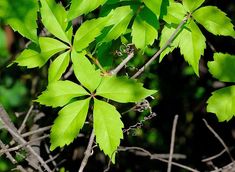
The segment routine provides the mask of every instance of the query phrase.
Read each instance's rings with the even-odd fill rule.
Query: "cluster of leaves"
[[[93,59],[92,55],[105,48],[106,43],[109,43],[118,39],[126,40],[133,43],[137,48],[143,52],[158,39],[158,33],[161,33],[159,48],[163,48],[167,42],[168,45],[161,55],[160,62],[165,55],[171,52],[178,47],[185,59],[193,68],[196,74],[199,75],[199,61],[206,47],[206,39],[197,25],[199,24],[214,35],[235,36],[235,32],[230,19],[219,8],[212,6],[199,7],[203,4],[204,0],[184,0],[180,3],[172,0],[72,0],[68,11],[61,4],[57,4],[54,0],[40,0],[39,3],[35,0],[8,0],[0,5],[0,17],[5,17],[5,22],[9,24],[13,29],[32,41],[24,51],[19,55],[15,61],[18,65],[30,68],[41,67],[46,64],[49,59],[52,59],[48,72],[48,88],[36,99],[41,104],[54,107],[63,107],[60,111],[51,131],[51,149],[71,143],[83,126],[90,106],[93,111],[94,128],[97,142],[102,150],[110,157],[120,144],[120,140],[123,136],[122,131],[123,124],[120,119],[120,115],[116,109],[110,104],[105,102],[103,98],[113,100],[121,103],[134,102],[140,101],[156,91],[144,89],[142,85],[134,80],[125,77],[109,76],[107,72],[98,70],[93,66],[87,58],[87,56]],[[72,23],[73,19],[87,14],[101,6],[100,17],[93,19],[84,21],[76,31]],[[68,80],[64,81],[60,80],[71,62],[72,63],[74,72],[77,79],[81,85]],[[40,19],[45,27],[54,37],[38,37],[37,30],[37,20]],[[184,22],[178,33],[172,39],[172,43],[168,42],[181,22]],[[159,21],[166,22],[161,31]],[[36,16],[39,10],[40,17]],[[211,111],[209,107],[207,111]],[[114,163],[114,155],[112,159]],[[17,8],[21,6],[24,8]]]

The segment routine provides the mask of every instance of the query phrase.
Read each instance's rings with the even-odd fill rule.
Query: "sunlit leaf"
[[[190,12],[192,12],[202,5],[203,4],[205,0],[183,0],[183,5],[186,10]]]
[[[204,26],[207,30],[215,35],[217,35],[230,36],[235,37],[235,32],[233,28],[234,27],[232,23],[231,24],[231,19],[227,17],[225,13],[216,7],[214,6],[206,6],[196,10],[193,14],[193,16],[197,22]]]
[[[103,78],[101,83],[97,89],[96,94],[97,95],[113,100],[119,102],[123,103],[132,102],[138,102],[147,97],[157,92],[154,90],[149,90],[144,88],[143,85],[144,84],[139,83],[132,79],[129,79],[125,77],[106,76],[106,77]]]
[[[229,86],[231,87],[226,87],[213,92],[211,97],[208,99],[207,104],[207,112],[215,113],[217,117],[220,122],[227,121],[229,121],[234,115],[235,117],[235,86]]]
[[[59,111],[59,115],[54,122],[54,123],[51,130],[50,139],[51,144],[50,149],[53,150],[57,147],[62,147],[71,143],[78,135],[85,122],[88,111],[90,99],[89,97],[88,99],[76,101],[66,106],[61,110]]]
[[[81,96],[88,95],[87,91],[84,88],[77,84],[70,81],[56,81],[48,85],[47,89],[40,95],[36,101],[40,103],[41,104],[48,106],[57,107],[66,105],[72,99]]]
[[[235,57],[234,55],[219,53],[215,53],[214,56],[214,61],[210,62],[208,62],[209,71],[213,76],[221,81],[226,82],[235,82]]]
[[[76,77],[81,84],[92,92],[97,88],[101,81],[101,77],[100,72],[99,70],[95,70],[95,66],[92,65],[85,55],[86,55],[86,52],[76,53],[76,51],[72,51],[72,59],[74,72]]]
[[[123,137],[123,134],[122,129],[124,126],[121,120],[120,119],[121,116],[114,106],[111,105],[103,101],[102,101],[95,99],[94,102],[94,110],[93,114],[94,120],[94,129],[96,137],[96,141],[99,145],[100,149],[104,151],[104,153],[110,157],[113,163],[115,162],[115,158],[116,150],[120,144],[120,139],[124,138]]]
[[[187,11],[186,11],[181,3],[173,2],[171,2],[167,9],[167,14],[163,17],[164,21],[165,21],[169,24],[174,23],[174,24],[178,24],[181,23],[181,22],[184,18],[187,13]]]
[[[70,58],[70,51],[68,51],[64,53],[57,57],[51,64],[48,71],[48,82],[51,83],[51,82],[59,80],[64,72],[65,72],[69,64]]]

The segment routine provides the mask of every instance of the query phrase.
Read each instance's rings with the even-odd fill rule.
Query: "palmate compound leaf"
[[[105,154],[109,156],[113,163],[115,163],[115,156],[116,150],[120,144],[120,139],[123,139],[123,134],[122,129],[124,126],[121,120],[120,119],[121,116],[114,106],[111,105],[103,101],[97,100],[99,99],[94,99],[94,110],[93,114],[94,120],[94,129],[96,137],[96,141],[99,145],[100,149],[104,151]]]
[[[64,81],[56,81],[48,85],[47,89],[40,95],[36,101],[43,105],[55,107],[61,107],[65,105],[70,102],[71,99],[81,96],[88,95],[90,94],[81,86],[77,84],[67,80]]]
[[[192,12],[198,8],[203,4],[205,0],[183,0],[183,5],[185,9],[189,12]]]
[[[194,71],[198,76],[199,74],[199,61],[201,56],[204,55],[204,50],[206,47],[206,40],[204,36],[196,24],[192,19],[188,24],[187,22],[186,28],[181,33],[181,38],[182,38],[179,43],[179,46],[181,54],[183,55],[185,60],[193,67]]]
[[[184,18],[187,13],[187,12],[184,8],[184,7],[181,3],[175,2],[170,2],[170,4],[167,9],[167,16],[166,14],[163,18],[163,20],[169,24],[172,24],[173,23],[178,25]]]
[[[217,117],[220,122],[227,121],[229,121],[234,115],[235,117],[235,86],[229,86],[215,91],[213,92],[211,97],[208,99],[207,104],[207,112],[210,112],[216,114]]]
[[[109,17],[102,17],[100,18],[89,20],[83,23],[77,31],[74,38],[74,46],[75,50],[79,52],[88,47],[90,43],[94,41],[96,37],[98,37],[101,33],[101,32],[107,25],[106,26],[108,19],[109,21]]]
[[[41,4],[41,13],[42,21],[47,30],[58,38],[69,44],[70,44],[69,36],[65,33],[68,23],[67,18],[67,14],[65,10],[60,4],[56,4],[55,1],[56,0],[40,0]]]
[[[113,25],[108,32],[107,32],[102,40],[102,42],[108,42],[114,40],[115,40],[123,34],[125,33],[130,22],[130,21],[134,14],[132,8],[131,10],[130,6],[122,6],[117,8],[111,12],[110,13],[111,18],[108,20],[107,25]]]
[[[235,82],[235,57],[234,55],[219,53],[215,53],[214,56],[214,61],[208,62],[208,65],[210,73],[214,76],[212,77],[219,79],[220,81],[227,82]]]
[[[132,41],[135,45],[137,49],[138,48],[144,50],[148,45],[152,45],[153,44],[155,39],[157,39],[158,34],[157,30],[159,27],[158,19],[157,18],[148,8],[144,8],[136,17],[133,24],[132,29],[132,34],[131,32],[132,37]],[[152,22],[151,21],[158,21],[154,23]],[[150,21],[149,20],[150,18]]]
[[[19,66],[26,66],[29,68],[42,67],[48,60],[51,56],[55,54],[68,48],[70,48],[68,46],[61,42],[55,39],[47,37],[40,37],[39,40],[40,49],[36,44],[30,44],[28,48],[23,51],[16,59],[16,60],[13,62],[18,63]]]
[[[102,78],[101,77],[100,72],[99,70],[95,70],[95,66],[92,65],[85,55],[86,55],[86,52],[84,51],[80,53],[77,53],[74,49],[72,52],[72,59],[74,72],[76,77],[80,83],[92,92],[97,88],[100,83]]]
[[[234,27],[232,23],[231,24],[231,19],[227,17],[225,13],[216,7],[214,6],[204,6],[206,7],[202,7],[197,10],[192,14],[194,19],[199,23],[206,29],[210,32],[215,35],[230,36],[235,37],[235,32],[233,28]]]
[[[79,100],[69,104],[59,111],[59,115],[54,122],[54,124],[52,127],[50,136],[50,140],[51,144],[50,149],[53,150],[57,147],[62,147],[69,144],[77,137],[85,122],[89,107],[90,98],[88,98],[84,100]]]
[[[49,84],[60,79],[62,75],[66,70],[69,64],[70,58],[70,51],[68,51],[58,56],[50,65],[48,72],[48,82]]]
[[[37,33],[37,18],[38,6],[38,2],[34,0],[26,0],[28,1],[22,0],[1,0],[0,5],[0,18],[1,18],[5,19],[6,23],[8,23],[14,30],[18,32],[23,36],[31,40],[36,43],[38,42]]]
[[[108,0],[72,0],[68,15],[68,19],[71,20],[83,14],[86,14],[92,11],[105,3]]]
[[[103,78],[101,83],[97,89],[96,94],[97,95],[122,103],[133,102],[138,102],[147,97],[155,93],[157,92],[154,90],[149,90],[144,88],[143,85],[143,84],[136,82],[136,80],[126,78],[126,77],[107,76],[103,77]]]

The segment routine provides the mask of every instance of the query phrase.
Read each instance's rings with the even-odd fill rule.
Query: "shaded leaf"
[[[51,130],[50,139],[51,144],[50,149],[53,150],[57,147],[62,147],[69,144],[77,137],[85,122],[88,111],[89,106],[90,98],[86,98],[88,99],[76,101],[70,104],[69,104],[59,111],[59,115],[54,122],[54,123]]]
[[[40,95],[36,101],[40,103],[41,104],[48,106],[57,107],[66,105],[72,99],[80,96],[89,95],[85,89],[79,85],[67,80],[65,81],[56,81],[48,85],[47,89]]]
[[[86,52],[76,53],[76,51],[72,51],[72,59],[74,72],[76,77],[81,84],[92,92],[97,88],[101,81],[101,77],[100,72],[99,70],[95,70],[95,66],[92,65],[85,55],[86,55]]]
[[[1,0],[0,9],[0,17],[4,18],[9,25],[16,31],[20,33],[23,36],[31,40],[36,43],[38,42],[37,33],[37,22],[36,24],[37,19],[38,3],[36,0]]]
[[[94,110],[93,114],[94,120],[94,129],[96,137],[96,141],[99,145],[100,149],[104,151],[104,153],[110,157],[113,163],[115,162],[115,151],[118,147],[120,144],[120,139],[123,139],[123,134],[122,129],[124,126],[121,120],[120,119],[121,116],[114,106],[111,105],[103,101],[98,100],[94,98]]]
[[[231,87],[226,87],[213,92],[211,97],[208,99],[207,104],[207,112],[215,113],[217,117],[220,122],[227,121],[229,121],[235,114],[235,86],[229,86]]]
[[[157,92],[154,90],[149,90],[144,88],[143,85],[144,84],[139,83],[132,79],[129,79],[125,77],[106,76],[106,77],[103,78],[101,83],[97,89],[96,94],[97,95],[119,102],[123,103],[132,102],[138,102],[147,97]]]
[[[234,55],[219,53],[215,53],[214,56],[214,61],[210,62],[208,62],[209,71],[213,76],[221,81],[226,82],[235,82],[235,57]]]

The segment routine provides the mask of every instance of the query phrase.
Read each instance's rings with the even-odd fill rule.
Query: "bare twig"
[[[64,74],[63,79],[68,79],[73,73],[73,66],[71,66],[68,71],[68,72]]]
[[[31,113],[34,107],[32,104],[26,115],[19,129],[18,130],[19,133],[23,132],[22,131],[25,127],[25,125],[29,117],[29,116]]]
[[[6,153],[6,157],[14,164],[18,163],[17,162],[14,158],[9,152],[4,152]],[[0,140],[0,145],[3,151],[6,151],[8,149],[6,145]],[[1,155],[4,153],[0,152],[0,156]]]
[[[217,154],[207,158],[203,159],[202,158],[202,162],[205,162],[210,161],[219,157],[226,152],[226,149],[223,149],[222,151]]]
[[[56,171],[58,171],[59,170],[55,161],[54,160],[60,155],[58,154],[57,156],[53,157],[50,153],[50,151],[47,145],[45,143],[44,145],[45,149],[47,153],[48,154],[50,159],[46,161],[46,163],[51,162],[52,162],[52,163],[54,166]]]
[[[163,162],[168,163],[168,160],[163,159],[156,156],[152,156],[156,154],[152,154],[148,151],[140,147],[123,147],[116,150],[118,152],[122,152],[129,151],[134,153],[137,155],[139,155],[135,153],[138,152],[140,151],[144,153],[140,156],[146,156],[148,157],[152,160],[158,160]],[[179,167],[192,172],[199,172],[199,171],[190,167],[174,162],[170,163],[175,166]],[[111,162],[110,160],[108,166],[104,171],[104,172],[108,172],[110,168]]]
[[[149,67],[149,66],[163,51],[170,45],[177,35],[181,29],[187,21],[190,16],[190,15],[186,17],[185,17],[178,26],[171,36],[164,45],[150,60],[135,73],[131,78],[134,79],[138,77],[141,73],[143,73],[146,68]]]
[[[111,71],[110,72],[111,75],[115,75],[129,62],[134,56],[134,52],[132,52],[129,54],[128,55],[115,69]]]
[[[203,120],[206,126],[211,132],[218,140],[223,146],[228,154],[231,160],[231,161],[235,161],[234,160],[229,150],[229,149],[223,140],[216,132],[208,123],[204,118]]]
[[[47,127],[39,128],[39,129],[27,132],[21,135],[23,138],[26,137],[27,137],[31,135],[43,132],[48,130],[52,127],[50,126],[45,126]]]
[[[16,151],[28,145],[30,145],[35,142],[42,140],[49,137],[49,135],[45,135],[43,136],[30,141],[23,144],[21,144],[11,148],[5,149],[0,150],[0,154],[9,152]]]
[[[10,120],[7,113],[4,108],[0,105],[0,117],[3,123],[4,128],[10,133],[16,142],[20,144],[24,144],[27,143],[20,135],[17,130],[16,128]],[[26,148],[26,150],[34,156],[48,172],[52,172],[51,171],[49,167],[39,155],[35,152],[31,146],[27,145]],[[34,166],[36,169],[35,165]],[[30,161],[29,163],[31,163]]]
[[[91,134],[87,148],[85,152],[85,155],[83,159],[80,167],[78,171],[79,172],[83,172],[84,169],[88,161],[88,160],[91,155],[92,150],[92,146],[94,141],[95,136],[94,129],[93,129]]]
[[[178,121],[178,115],[175,115],[175,117],[173,123],[171,138],[170,150],[170,154],[168,164],[167,172],[171,172],[172,160],[172,158],[174,150],[175,136],[177,123]]]

